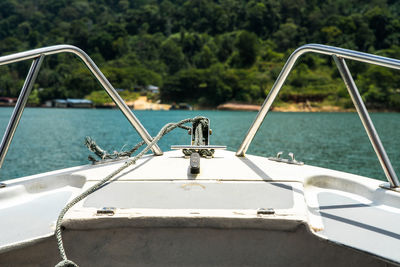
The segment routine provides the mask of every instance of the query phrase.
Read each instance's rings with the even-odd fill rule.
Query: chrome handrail
[[[17,62],[33,59],[33,62],[26,79],[14,110],[2,139],[0,146],[0,169],[4,160],[25,106],[39,70],[44,56],[62,53],[71,53],[77,55],[83,62],[112,99],[116,105],[136,130],[143,140],[148,144],[152,141],[152,138],[137,118],[132,112],[91,58],[82,50],[80,48],[70,45],[56,45],[22,52],[0,57],[0,65],[4,65]],[[162,152],[156,143],[152,149],[155,155],[162,155]]]
[[[400,69],[400,60],[384,57],[366,53],[335,47],[317,44],[307,44],[296,49],[290,56],[284,66],[266,98],[261,108],[236,153],[237,156],[244,156],[258,130],[265,118],[271,106],[297,60],[302,55],[309,52],[333,56],[339,70],[355,106],[358,114],[368,135],[372,145],[376,153],[383,170],[390,184],[390,188],[398,188],[400,185],[399,181],[380,139],[361,97],[344,60],[349,59],[361,62],[378,65],[395,69]]]

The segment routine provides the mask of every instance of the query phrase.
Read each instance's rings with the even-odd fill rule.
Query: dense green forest
[[[78,46],[88,53],[115,87],[130,90],[152,84],[160,87],[162,102],[187,102],[211,107],[227,101],[234,101],[258,104],[262,102],[291,52],[299,46],[308,43],[320,43],[392,57],[400,59],[400,1],[392,0],[308,0],[218,0],[162,0],[1,0],[0,5],[0,55],[46,46],[65,43]],[[331,58],[324,56],[306,55],[300,60],[279,96],[280,100],[297,102],[311,101],[347,107],[351,104],[345,88]],[[30,101],[36,104],[54,98],[83,97],[101,89],[78,59],[72,55],[46,56]],[[380,67],[356,63],[348,63],[363,97],[370,108],[400,110],[400,76],[398,72]],[[0,96],[17,96],[29,67],[29,62],[0,66]]]

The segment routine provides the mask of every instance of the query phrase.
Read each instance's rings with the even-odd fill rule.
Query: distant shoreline
[[[277,106],[271,106],[271,112],[308,112],[312,113],[325,112],[340,112],[344,113],[349,112],[356,112],[356,108],[345,108],[337,106],[329,105],[314,106],[304,103],[290,103]],[[261,105],[246,104],[238,103],[232,103],[228,103],[222,104],[216,107],[205,107],[197,106],[194,110],[209,110],[232,111],[260,111]],[[171,106],[172,105],[166,104],[153,103],[142,97],[134,101],[130,101],[126,103],[131,110],[161,110],[168,111]],[[70,108],[107,109],[117,109],[116,103],[108,103],[106,104],[98,104],[91,107],[63,107],[66,108]],[[369,112],[393,112],[397,113],[400,111],[387,109],[368,109]],[[29,102],[26,107],[35,108],[62,108],[60,107],[50,107],[43,105],[38,106],[36,105],[29,105]],[[1,103],[0,108],[5,107],[14,107],[16,104],[5,104]]]
[[[291,103],[280,106],[272,106],[271,110],[279,112],[354,112],[356,109],[345,109],[341,107],[328,105],[324,106],[313,106],[308,103]],[[261,109],[261,105],[255,105],[236,103],[225,103],[217,107],[217,110],[221,110],[244,111],[258,111]]]

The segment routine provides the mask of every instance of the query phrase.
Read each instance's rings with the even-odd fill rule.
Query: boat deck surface
[[[314,237],[348,248],[353,248],[382,259],[392,264],[400,264],[400,223],[400,193],[380,188],[381,181],[341,172],[307,165],[300,166],[277,162],[256,156],[236,157],[232,151],[216,151],[213,159],[201,159],[201,172],[197,176],[190,173],[189,160],[183,157],[181,151],[170,151],[161,156],[147,155],[117,176],[115,180],[94,193],[79,203],[66,214],[63,225],[71,231],[132,227],[153,229],[158,228],[238,229],[280,231],[294,231],[303,225]],[[122,161],[97,165],[88,165],[7,181],[7,186],[0,189],[0,211],[2,215],[0,222],[0,253],[5,253],[54,235],[55,223],[60,211],[68,201],[122,165]],[[96,212],[106,207],[115,208],[113,215]]]

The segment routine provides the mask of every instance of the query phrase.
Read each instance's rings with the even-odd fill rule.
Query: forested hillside
[[[235,0],[169,0],[160,1],[144,0],[1,0],[0,5],[0,55],[51,45],[67,43],[80,47],[92,57],[115,87],[131,90],[136,87],[151,85],[160,86],[162,100],[168,102],[189,102],[211,107],[227,101],[262,103],[285,61],[295,48],[305,43],[320,43],[368,52],[400,59],[400,1],[392,0],[361,1],[337,0],[320,1],[316,0],[253,0],[249,1]],[[314,101],[348,107],[350,100],[331,59],[325,56],[308,56],[303,57],[292,73],[279,98],[286,101]],[[30,101],[39,103],[52,98],[83,97],[100,88],[80,62],[71,55],[48,56],[39,75],[35,91]],[[400,73],[379,67],[353,63],[349,65],[368,107],[400,110]],[[17,96],[29,67],[29,62],[0,67],[0,96]]]

